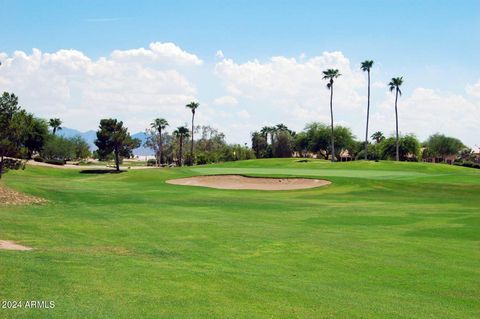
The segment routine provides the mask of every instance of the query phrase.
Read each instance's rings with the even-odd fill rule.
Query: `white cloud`
[[[172,63],[188,65],[200,65],[204,62],[199,59],[196,55],[189,53],[172,43],[153,42],[149,45],[149,49],[142,48],[127,50],[116,50],[112,52],[111,57],[113,60],[122,61],[129,61],[142,62],[147,60],[164,63]]]
[[[341,119],[341,114],[360,107],[366,99],[356,91],[366,84],[365,78],[361,71],[352,68],[348,59],[340,52],[325,52],[321,55],[306,60],[304,56],[300,60],[281,56],[273,57],[265,62],[254,60],[239,64],[231,59],[224,59],[216,64],[215,72],[222,81],[225,89],[230,95],[243,98],[247,100],[246,110],[255,118],[268,117],[275,122],[283,122],[300,130],[306,122],[328,119],[325,115],[329,114],[329,92],[326,87],[326,81],[322,79],[324,70],[331,68],[337,68],[341,70],[342,76],[335,81],[335,108],[337,116]]]
[[[468,84],[466,87],[466,92],[470,95],[476,97],[480,97],[480,79],[476,84],[472,85]]]
[[[404,133],[414,133],[422,139],[424,139],[430,135],[439,132],[462,139],[463,142],[470,146],[478,144],[479,140],[478,129],[480,126],[480,103],[469,100],[461,95],[449,93],[443,93],[437,90],[425,88],[416,88],[410,96],[405,96],[400,97],[398,104],[399,121],[400,131]],[[390,94],[381,104],[379,111],[373,115],[373,119],[377,119],[379,121],[373,121],[372,126],[374,130],[380,129],[386,132],[393,132],[395,123],[394,112],[394,94]]]
[[[251,121],[257,121],[259,128],[266,117],[274,124],[282,122],[296,130],[302,129],[305,123],[313,121],[330,122],[329,105],[329,92],[325,87],[322,71],[329,68],[338,68],[342,75],[335,81],[334,110],[335,123],[351,127],[360,140],[364,136],[366,109],[366,74],[353,64],[340,52],[324,52],[323,54],[307,59],[297,59],[280,56],[274,57],[264,62],[255,59],[242,63],[226,58],[216,64],[215,71],[227,92],[245,102],[239,105],[251,114]],[[439,131],[460,138],[467,144],[472,146],[479,143],[477,131],[480,126],[480,103],[465,96],[417,87],[411,94],[406,91],[399,101],[400,130],[405,133],[415,132],[420,139],[425,139],[429,135]],[[395,122],[393,107],[394,95],[388,92],[386,84],[388,80],[374,74],[375,79],[372,83],[372,96],[370,126],[370,134],[376,130],[381,130],[387,134],[394,132]],[[480,96],[480,82],[474,85],[467,86],[467,92],[473,96]]]
[[[237,111],[237,116],[243,119],[247,119],[250,118],[250,115],[248,111],[246,110],[242,110],[238,112]]]
[[[335,81],[334,112],[335,122],[352,128],[359,139],[364,136],[366,97],[366,74],[340,52],[325,52],[318,56],[293,58],[280,56],[273,57],[263,62],[255,59],[243,63],[226,58],[219,50],[214,70],[210,69],[195,54],[185,51],[174,44],[154,42],[146,49],[116,50],[108,56],[94,60],[84,53],[76,50],[61,50],[47,54],[35,48],[31,53],[17,51],[10,55],[0,52],[0,88],[19,94],[21,106],[43,118],[59,117],[64,120],[65,126],[83,130],[96,128],[100,118],[113,117],[123,120],[133,133],[142,130],[157,116],[166,117],[174,128],[190,120],[190,114],[183,106],[191,100],[199,100],[201,105],[196,116],[197,124],[208,124],[223,130],[230,142],[245,142],[249,140],[249,133],[262,126],[283,123],[295,130],[301,130],[306,123],[314,121],[330,122],[329,95],[322,71],[329,68],[338,68],[343,75]],[[460,138],[470,146],[479,144],[480,110],[480,81],[457,94],[420,87],[409,92],[407,86],[399,102],[400,130],[405,133],[414,132],[422,139],[437,131]],[[381,130],[387,134],[394,132],[393,94],[387,91],[385,74],[379,75],[373,73],[370,131]],[[194,80],[201,81],[207,92],[198,92]]]
[[[195,87],[175,65],[194,67],[201,64],[201,60],[171,43],[156,43],[151,44],[149,50],[139,49],[113,52],[110,57],[103,57],[94,61],[83,53],[75,50],[62,50],[52,53],[44,53],[34,48],[31,54],[17,51],[10,56],[3,54],[0,76],[0,85],[2,89],[14,92],[20,97],[20,102],[27,110],[45,118],[56,116],[61,117],[67,126],[79,129],[94,129],[98,124],[98,119],[106,117],[117,117],[125,120],[132,130],[143,130],[154,115],[170,118],[172,122],[183,122],[185,104],[196,97],[197,92]],[[151,61],[145,62],[146,57]]]
[[[224,54],[222,50],[217,50],[215,56],[217,57],[215,58],[222,59],[224,58]]]
[[[214,104],[217,105],[222,105],[233,106],[238,104],[238,100],[235,97],[231,96],[223,96],[218,98],[217,98],[214,100]]]

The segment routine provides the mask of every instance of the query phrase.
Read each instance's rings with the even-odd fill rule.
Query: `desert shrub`
[[[44,161],[46,162],[44,163],[55,165],[65,165],[65,160],[57,159],[48,159]]]
[[[157,161],[154,159],[150,159],[148,160],[147,161],[147,166],[155,166],[157,165]]]

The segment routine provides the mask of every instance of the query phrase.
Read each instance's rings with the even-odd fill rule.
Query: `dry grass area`
[[[0,185],[0,205],[20,205],[41,204],[47,201],[44,199],[28,195],[12,190],[1,184]]]

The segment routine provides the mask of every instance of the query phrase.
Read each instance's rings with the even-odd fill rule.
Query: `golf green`
[[[0,206],[0,240],[9,240],[34,248],[29,251],[0,251],[0,318],[480,318],[480,170],[438,164],[379,162],[332,163],[319,160],[299,162],[296,158],[246,161],[186,168],[133,170],[119,174],[81,174],[78,170],[32,167],[22,171],[10,171],[0,182],[12,189],[48,199],[48,204],[25,206]],[[230,190],[166,184],[165,180],[205,174],[235,174],[276,177],[308,177],[330,180],[332,184],[320,188],[286,191]],[[50,308],[8,307],[5,301],[53,301],[55,306]]]

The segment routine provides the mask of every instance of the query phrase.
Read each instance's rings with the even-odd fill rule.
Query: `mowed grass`
[[[480,171],[438,164],[375,162],[330,163],[323,160],[301,163],[294,159],[237,162],[189,168],[140,170],[117,174],[90,175],[71,170],[29,167],[26,171],[10,171],[2,182],[14,189],[49,199],[48,205],[0,207],[0,237],[34,247],[33,251],[0,251],[0,300],[55,300],[55,309],[0,309],[0,318],[480,318]],[[321,188],[292,191],[234,191],[164,184],[166,179],[204,174],[242,174],[256,176],[296,176],[329,179],[333,184]]]

